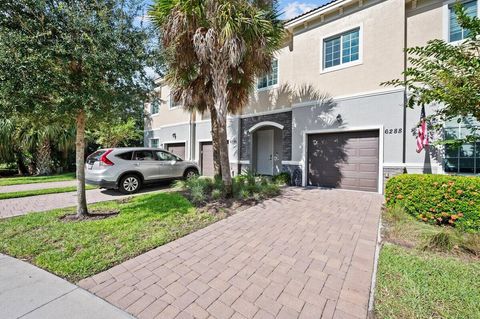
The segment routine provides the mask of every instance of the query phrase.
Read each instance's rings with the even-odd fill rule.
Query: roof
[[[311,10],[305,12],[293,18],[286,20],[285,23],[288,23],[293,21],[304,16],[315,12],[323,8],[324,7],[336,2],[340,0],[332,0],[319,6]]]

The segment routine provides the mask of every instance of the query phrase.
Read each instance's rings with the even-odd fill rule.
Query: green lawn
[[[33,190],[14,192],[4,193],[0,193],[0,200],[5,199],[16,198],[33,196],[49,194],[60,193],[76,191],[76,186],[70,186],[72,187],[52,188]],[[88,185],[86,185],[86,189],[88,190],[95,189],[96,187]]]
[[[377,318],[400,318],[404,319],[413,318],[449,318],[468,319],[480,318],[480,263],[476,261],[468,261],[410,249],[387,243],[383,247],[380,254],[379,265],[377,276],[376,299],[376,310]]]
[[[46,176],[30,176],[12,177],[0,178],[0,186],[4,186],[24,184],[38,183],[51,182],[66,181],[75,179],[75,173],[65,173],[61,174]]]
[[[118,201],[100,203],[89,206],[91,211],[120,211],[119,215],[101,220],[65,222],[58,218],[68,213],[73,213],[75,209],[60,209],[49,212],[28,214],[23,216],[0,220],[0,252],[19,258],[25,259],[38,266],[74,282],[102,271],[151,249],[166,243],[212,223],[220,218],[207,213],[198,213],[187,199],[177,193],[158,193],[138,196],[126,202]]]

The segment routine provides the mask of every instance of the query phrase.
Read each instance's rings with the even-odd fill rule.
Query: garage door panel
[[[186,151],[185,143],[170,143],[172,144],[167,144],[166,147],[167,151],[185,160],[185,149]]]
[[[361,132],[331,133],[310,135],[308,138],[308,164],[307,181],[308,185],[371,191],[377,191],[378,183],[378,173],[379,161],[378,156],[379,142],[378,131],[363,131]]]
[[[213,147],[212,142],[204,142],[200,144],[201,160],[201,167],[202,175],[207,176],[214,176],[213,152]]]

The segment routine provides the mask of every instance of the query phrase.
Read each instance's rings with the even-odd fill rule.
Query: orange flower
[[[403,199],[404,197],[404,196],[400,194],[395,197],[398,199]]]
[[[458,218],[458,216],[456,215],[452,215],[449,217],[453,220],[459,219]]]
[[[458,215],[458,217],[463,217],[464,215],[464,214],[460,212],[456,215]]]
[[[463,192],[463,190],[460,189],[455,192],[459,195],[461,195]]]

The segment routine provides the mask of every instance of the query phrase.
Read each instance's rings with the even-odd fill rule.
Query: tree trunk
[[[23,156],[23,155],[19,150],[16,154],[16,160],[18,172],[21,175],[28,175],[28,168],[25,163]]]
[[[86,116],[84,110],[80,110],[77,115],[76,120],[76,139],[75,143],[76,149],[76,166],[77,188],[77,218],[88,215],[88,210],[86,201],[85,182],[85,161],[84,157],[85,149],[85,128]]]
[[[36,171],[37,175],[49,175],[53,172],[52,171],[51,148],[49,139],[45,138],[41,143],[37,151],[37,162]]]
[[[221,164],[220,155],[219,142],[218,144],[219,139],[218,132],[217,115],[216,110],[212,107],[210,111],[211,117],[212,141],[214,169],[214,174],[215,178],[222,178]]]
[[[228,64],[228,60],[222,57],[217,57],[217,61],[214,61],[212,76],[215,109],[217,113],[217,118],[216,122],[218,126],[217,128],[218,134],[217,138],[218,142],[220,158],[222,178],[225,189],[225,195],[227,198],[232,196],[233,191],[232,186],[232,179],[230,171],[227,137],[227,122],[228,104],[227,100]]]

